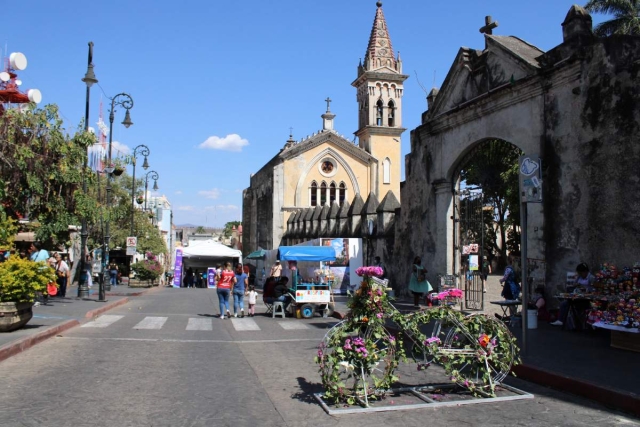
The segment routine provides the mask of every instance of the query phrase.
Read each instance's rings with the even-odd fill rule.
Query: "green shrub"
[[[143,260],[131,265],[131,269],[135,272],[138,279],[142,281],[155,281],[160,275],[162,271],[162,267],[153,255],[148,253],[147,255],[147,259]]]
[[[10,259],[0,264],[0,302],[34,302],[37,292],[46,292],[47,284],[56,281],[56,275],[54,269],[48,266],[43,262],[36,262],[12,256]]]

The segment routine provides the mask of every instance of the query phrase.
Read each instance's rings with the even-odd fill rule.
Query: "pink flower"
[[[425,345],[426,344],[438,343],[437,344],[441,343],[441,341],[438,337],[430,337],[425,341]]]
[[[375,315],[379,318],[382,318],[383,316],[383,314],[382,313],[378,313]]]

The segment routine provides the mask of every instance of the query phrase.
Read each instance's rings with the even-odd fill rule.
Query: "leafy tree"
[[[600,23],[595,27],[594,32],[597,35],[603,37],[614,35],[640,35],[640,1],[636,0],[589,0],[585,6],[585,9],[593,13],[598,13],[612,15],[613,19]]]
[[[519,227],[520,223],[518,161],[521,151],[507,142],[500,140],[492,140],[482,144],[475,152],[471,161],[462,169],[461,176],[468,186],[478,186],[482,188],[485,202],[490,206],[491,210],[483,210],[483,215],[485,227],[485,249],[492,253],[498,254],[506,260],[507,250],[516,250],[519,246]],[[516,248],[512,246],[517,243]]]
[[[195,231],[196,234],[206,234],[206,231],[204,227],[202,226],[198,226]]]
[[[223,231],[223,235],[227,238],[231,236],[232,232],[232,228],[235,226],[237,230],[237,228],[241,223],[241,221],[234,221],[230,222],[227,222],[224,227]]]
[[[31,104],[32,108],[24,110],[11,109],[4,111],[0,119],[0,199],[8,217],[15,219],[29,219],[31,223],[37,225],[35,231],[38,239],[56,244],[67,240],[69,225],[79,224],[80,215],[88,215],[96,206],[82,194],[82,171],[87,149],[95,141],[95,135],[81,130],[72,137],[68,136],[63,128],[56,105],[48,105],[41,109],[37,109]]]

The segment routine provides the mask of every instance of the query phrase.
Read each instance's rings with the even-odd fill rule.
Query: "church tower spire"
[[[359,140],[359,146],[376,158],[379,162],[372,172],[373,188],[377,197],[383,197],[391,189],[399,200],[400,194],[401,146],[400,137],[406,129],[402,127],[402,107],[403,83],[409,76],[402,74],[402,62],[399,55],[395,57],[381,1],[376,1],[377,8],[364,59],[357,66],[357,79],[351,83],[357,89],[357,100],[359,109],[358,129],[355,133]]]

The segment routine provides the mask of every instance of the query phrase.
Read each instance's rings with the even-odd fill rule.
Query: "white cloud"
[[[217,199],[220,195],[220,190],[216,188],[215,188],[211,190],[207,190],[199,191],[198,194],[205,197],[205,198],[212,199]]]
[[[238,206],[234,205],[216,205],[214,206],[208,206],[203,209],[206,211],[233,211],[241,209]]]
[[[127,155],[132,151],[129,147],[122,143],[118,141],[112,141],[112,157],[118,157],[118,155]],[[107,150],[108,148],[108,143],[107,145]]]
[[[194,207],[192,206],[180,206],[176,208],[179,211],[193,211],[194,209]]]
[[[175,191],[175,194],[179,195],[184,193],[180,190],[176,190],[178,191]]]
[[[216,209],[221,210],[239,210],[239,207],[235,205],[218,205],[217,204]]]
[[[244,146],[249,145],[248,140],[242,138],[237,134],[230,134],[222,138],[217,136],[211,136],[206,140],[198,146],[198,148],[205,149],[240,152]]]

